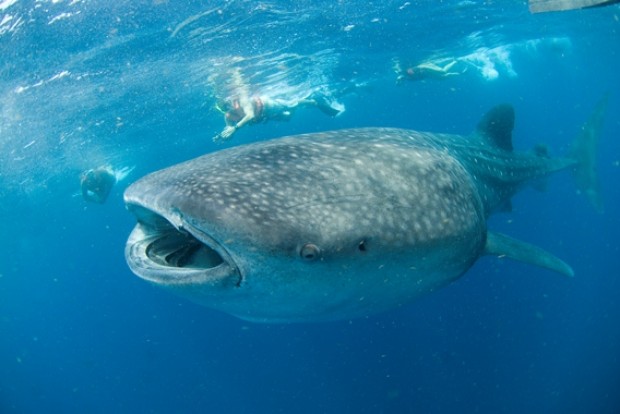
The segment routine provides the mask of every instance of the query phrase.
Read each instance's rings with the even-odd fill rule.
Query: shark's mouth
[[[214,250],[208,246],[202,243],[189,233],[173,230],[160,233],[146,247],[145,252],[147,257],[155,263],[166,267],[208,269],[217,267],[224,262],[221,256]]]
[[[172,224],[170,220],[150,210],[135,205],[130,207],[138,219],[138,223],[129,237],[125,251],[125,256],[129,266],[133,272],[142,278],[155,283],[167,285],[196,284],[225,285],[239,286],[241,282],[241,275],[230,255],[217,241],[203,232],[184,222]]]

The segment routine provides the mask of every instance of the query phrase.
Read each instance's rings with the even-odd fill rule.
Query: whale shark
[[[471,134],[459,135],[390,128],[360,128],[297,135],[243,145],[217,151],[144,176],[125,190],[124,197],[127,208],[138,220],[126,243],[125,256],[130,269],[141,278],[205,306],[251,321],[273,323],[326,321],[366,316],[398,307],[445,286],[462,276],[483,255],[508,257],[572,277],[571,266],[541,248],[487,229],[487,220],[493,212],[510,210],[510,198],[527,184],[538,182],[556,171],[573,170],[580,193],[585,194],[595,207],[602,208],[595,166],[596,148],[607,100],[603,98],[581,130],[566,155],[552,158],[543,145],[524,152],[513,150],[514,108],[507,104],[498,105],[485,114]]]
[[[531,13],[552,12],[594,8],[607,6],[619,3],[620,0],[529,0],[529,9]]]

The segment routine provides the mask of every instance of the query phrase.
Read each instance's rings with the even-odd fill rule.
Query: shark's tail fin
[[[596,165],[596,160],[599,138],[603,123],[603,119],[606,111],[608,99],[607,93],[599,102],[590,117],[582,127],[579,134],[573,143],[570,151],[569,156],[576,161],[576,166],[574,170],[575,179],[578,190],[585,195],[598,212],[602,212],[603,206],[600,190],[600,185]]]

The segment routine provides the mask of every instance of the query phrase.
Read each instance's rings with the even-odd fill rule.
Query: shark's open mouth
[[[205,269],[217,267],[224,262],[223,258],[214,250],[202,243],[190,234],[174,230],[161,233],[160,237],[155,238],[146,248],[145,252],[147,257],[154,262],[164,266],[179,268],[201,268]]]
[[[125,253],[126,259],[132,271],[142,278],[158,284],[172,285],[185,284],[229,284],[239,286],[241,282],[240,273],[227,251],[211,237],[185,223],[179,226],[174,225],[164,217],[143,207],[134,206],[129,206],[138,219],[138,223],[132,232],[127,242]]]

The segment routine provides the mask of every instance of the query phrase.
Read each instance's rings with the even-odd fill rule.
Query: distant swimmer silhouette
[[[102,204],[107,200],[111,190],[117,181],[117,178],[113,171],[107,167],[98,167],[98,168],[85,171],[81,175],[80,183],[81,182],[82,197],[87,201]]]
[[[396,63],[394,68],[397,74],[398,74],[397,81],[410,80],[415,81],[431,79],[442,79],[463,74],[467,70],[458,71],[453,69],[458,62],[456,59],[446,59],[448,60],[434,61],[428,61],[408,68],[402,69],[399,63]]]
[[[102,204],[106,201],[112,189],[116,183],[122,180],[133,171],[134,167],[126,167],[119,169],[115,169],[108,165],[102,166],[82,172],[80,176],[80,181],[82,197],[87,201]]]

